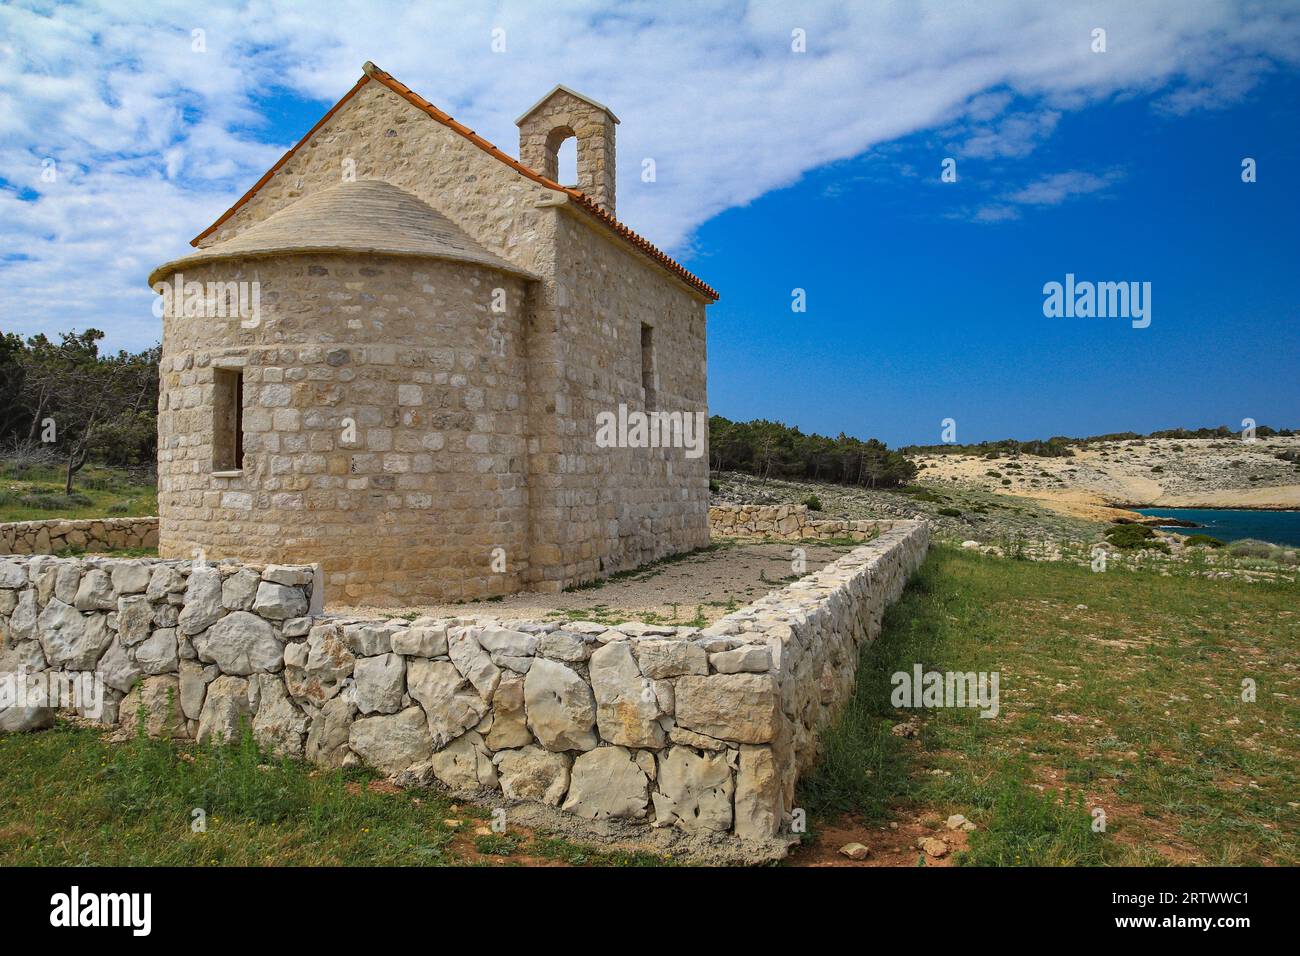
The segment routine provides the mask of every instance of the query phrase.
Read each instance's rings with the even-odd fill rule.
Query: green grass
[[[980,864],[1300,864],[1300,748],[1294,735],[1300,719],[1300,593],[1295,584],[1166,577],[1151,571],[1093,571],[1069,564],[1014,561],[939,546],[888,614],[881,638],[862,652],[855,695],[823,738],[823,760],[801,784],[799,800],[815,830],[818,820],[847,812],[874,826],[905,817],[962,813],[979,825],[961,862]],[[926,669],[1000,673],[1000,714],[984,720],[972,709],[901,710],[890,706],[890,675],[919,663]],[[917,739],[894,736],[892,725],[919,716]],[[1092,832],[1093,807],[1106,813],[1106,832]],[[1257,681],[1256,701],[1242,701],[1242,680]]]
[[[157,514],[157,492],[152,483],[126,470],[88,464],[75,476],[73,495],[64,496],[64,472],[57,466],[19,466],[12,462],[0,462],[0,522],[45,520],[57,518],[92,518],[149,516]]]
[[[1125,569],[1098,573],[1067,563],[1016,561],[939,546],[886,617],[883,635],[861,655],[857,689],[835,725],[824,731],[821,763],[801,783],[797,800],[815,830],[842,812],[873,826],[889,821],[963,814],[978,825],[957,862],[969,865],[1300,864],[1300,763],[1294,729],[1300,725],[1300,590],[1294,583],[1212,580]],[[365,770],[323,770],[260,755],[248,739],[232,747],[214,748],[140,739],[110,745],[99,732],[61,724],[50,732],[0,737],[0,865],[416,865],[565,863],[575,865],[655,866],[672,861],[652,854],[597,850],[543,832],[470,836],[485,811],[452,804],[436,791],[377,792],[366,786],[377,777]],[[891,675],[920,663],[924,669],[999,672],[1000,714],[984,720],[972,709],[902,710],[890,706]],[[207,833],[190,831],[194,807],[207,813]],[[915,738],[895,736],[892,727],[915,720]],[[1254,702],[1241,700],[1246,677],[1258,684]],[[1093,832],[1093,808],[1106,814],[1106,831]]]
[[[463,835],[484,822],[487,811],[453,803],[435,790],[368,789],[378,775],[366,770],[325,770],[261,754],[248,734],[239,744],[217,747],[196,746],[137,737],[125,743],[108,743],[101,732],[60,723],[51,731],[0,737],[0,865],[231,865],[454,865],[490,862],[509,864],[521,854],[586,865],[643,865],[660,860],[650,855],[603,853],[548,834],[495,833],[468,841]],[[195,808],[205,811],[206,832],[194,832]]]

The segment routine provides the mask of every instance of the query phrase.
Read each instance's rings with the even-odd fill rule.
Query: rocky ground
[[[920,469],[915,485],[886,491],[820,483],[761,479],[746,474],[724,473],[715,477],[712,503],[796,503],[815,498],[824,519],[916,518],[930,521],[934,538],[992,554],[1091,565],[1108,529],[1118,522],[1148,522],[1131,507],[1300,508],[1300,464],[1282,456],[1300,454],[1300,438],[1271,438],[1249,443],[1236,439],[1142,440],[1095,443],[1064,459],[1017,455],[989,458],[964,455],[919,455],[913,459]],[[1184,535],[1156,530],[1156,539],[1166,548],[1129,551],[1105,548],[1109,568],[1149,568],[1161,573],[1250,580],[1300,577],[1295,550],[1280,549],[1269,559],[1228,554],[1227,550],[1187,546]]]
[[[1083,545],[1096,539],[1103,528],[1103,523],[1058,512],[1037,501],[968,484],[933,485],[921,483],[904,490],[883,491],[821,483],[775,480],[763,481],[747,474],[725,473],[716,478],[712,504],[735,503],[775,504],[804,502],[815,495],[821,508],[817,517],[852,519],[897,518],[928,520],[937,539],[960,541],[972,539],[985,543],[1054,541]]]
[[[918,455],[912,459],[921,470],[918,482],[938,487],[972,487],[1001,495],[1032,499],[1060,513],[1095,520],[1113,520],[1115,507],[1300,508],[1300,463],[1281,456],[1300,456],[1300,437],[1274,438],[1247,442],[1240,439],[1146,439],[1098,443],[1075,449],[1073,457],[1050,458],[1022,455],[993,458],[965,455]]]

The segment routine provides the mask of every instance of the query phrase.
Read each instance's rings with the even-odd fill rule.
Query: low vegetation
[[[1300,618],[1297,585],[1166,576],[1146,571],[1096,573],[1060,562],[1016,562],[939,546],[887,617],[882,637],[862,654],[857,691],[840,721],[825,737],[825,757],[799,790],[815,840],[818,828],[845,815],[861,823],[865,844],[889,821],[944,818],[959,812],[978,824],[958,862],[973,864],[1300,864],[1300,767],[1293,730],[1300,722],[1300,651],[1295,639]],[[1000,673],[999,716],[986,720],[970,709],[902,710],[890,706],[891,676],[920,662],[925,670]],[[1096,807],[1105,814],[1105,831],[1093,831]],[[896,732],[910,723],[916,727],[911,737]]]
[[[1008,439],[970,444],[949,443],[932,445],[910,445],[899,448],[904,455],[955,455],[980,456],[989,459],[1027,455],[1037,457],[1073,457],[1073,447],[1084,447],[1091,444],[1126,441],[1142,441],[1150,439],[1238,439],[1241,433],[1221,425],[1188,430],[1180,428],[1154,431],[1150,433],[1122,432],[1076,438],[1057,436],[1044,440],[1039,439],[1023,441]],[[1295,429],[1277,429],[1261,424],[1255,430],[1255,435],[1260,438],[1296,435]]]
[[[644,865],[664,862],[647,854],[599,851],[550,834],[516,829],[497,834],[488,827],[487,810],[455,803],[434,790],[399,790],[367,770],[323,770],[261,754],[249,734],[238,744],[213,748],[138,737],[125,743],[109,743],[101,731],[62,723],[51,731],[0,738],[0,865],[77,866],[309,866],[376,865],[429,866],[475,864],[566,863],[572,865]]]
[[[1107,529],[1104,536],[1110,545],[1121,550],[1151,549],[1169,553],[1169,547],[1165,542],[1161,541],[1150,527],[1133,524],[1119,524]]]
[[[0,521],[30,521],[57,518],[106,518],[157,515],[157,493],[151,472],[95,465],[87,466],[78,477],[78,488],[70,495],[65,493],[63,470],[55,463],[35,464],[11,458],[0,462]]]

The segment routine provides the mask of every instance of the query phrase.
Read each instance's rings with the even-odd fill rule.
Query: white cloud
[[[1122,178],[1123,174],[1115,170],[1101,175],[1083,171],[1067,171],[1043,177],[1003,197],[1006,202],[1029,205],[1057,205],[1069,199],[1101,191]]]
[[[303,7],[252,2],[226,7],[166,0],[148,5],[121,1],[82,6],[27,3],[0,9],[0,176],[14,188],[0,191],[0,325],[23,331],[95,324],[108,331],[111,345],[145,346],[158,336],[144,279],[150,267],[176,254],[269,167],[294,140],[259,144],[249,131],[265,128],[258,100],[279,90],[332,103],[354,83],[368,58],[511,153],[517,145],[513,118],[558,81],[611,105],[619,115],[619,217],[670,251],[689,249],[693,230],[711,216],[793,182],[811,170],[920,130],[944,131],[965,158],[1024,157],[1050,136],[1061,113],[1119,96],[1154,95],[1161,110],[1177,114],[1239,101],[1275,63],[1300,60],[1300,21],[1295,5],[1112,0],[1085,5],[1003,0],[960,6],[946,2],[896,4],[715,2],[407,3],[316,2]],[[1054,188],[1047,182],[1027,186],[982,211],[985,218],[1005,218]],[[55,157],[62,173],[57,184],[39,180],[42,157]],[[658,182],[642,184],[636,173],[644,156],[656,158]],[[1107,28],[1108,53],[1090,52],[1091,29]],[[492,28],[506,29],[507,53],[490,51]],[[790,33],[806,30],[808,52],[791,52]],[[204,29],[207,53],[191,51],[191,30]],[[1086,190],[1081,179],[1055,185],[1064,197]]]

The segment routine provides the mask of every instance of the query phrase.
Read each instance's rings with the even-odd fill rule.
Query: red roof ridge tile
[[[372,63],[368,60],[363,68],[364,74],[348,92],[238,200],[210,226],[192,240],[191,245],[196,246],[228,220],[263,187],[277,171],[343,106],[369,81],[378,82],[420,109],[433,119],[461,135],[492,156],[538,184],[566,195],[578,207],[692,287],[716,302],[720,295],[713,288],[616,218],[579,190],[564,186],[543,176],[507,154]]]

